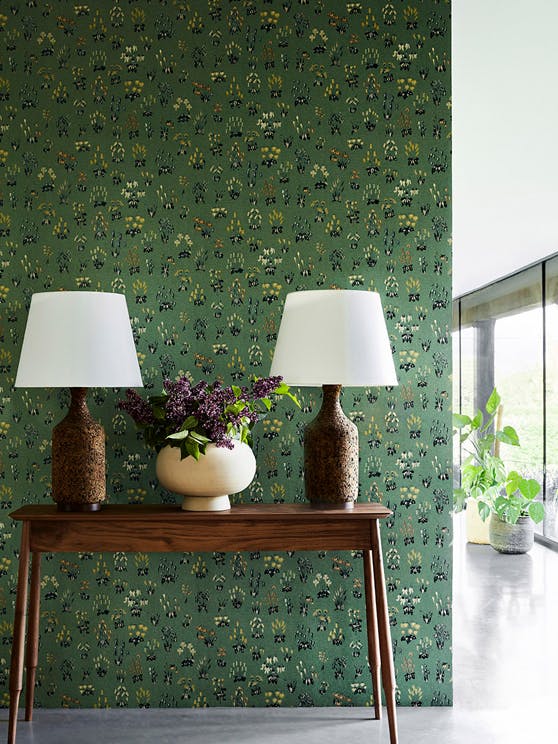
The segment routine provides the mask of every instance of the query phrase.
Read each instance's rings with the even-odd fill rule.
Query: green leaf
[[[291,400],[300,408],[300,403],[296,397],[291,391],[289,386],[285,382],[281,382],[273,392],[277,395],[285,395]]]
[[[456,488],[453,493],[453,497],[454,509],[456,512],[460,512],[463,510],[465,501],[467,494],[463,488]]]
[[[191,439],[192,439],[198,442],[199,444],[204,443],[209,443],[211,440],[207,437],[199,432],[191,431],[190,434]]]
[[[289,386],[283,381],[277,386],[273,392],[279,395],[286,394],[289,392]]]
[[[485,408],[486,412],[490,415],[495,413],[498,409],[501,402],[501,398],[495,387],[492,392],[487,401]]]
[[[506,484],[506,492],[508,496],[512,494],[517,490],[520,489],[522,481],[524,480],[520,474],[516,471],[510,471],[507,477]]]
[[[507,510],[503,511],[504,516],[503,517],[505,521],[511,524],[516,524],[521,514],[522,508],[515,506],[508,506]]]
[[[519,438],[514,428],[510,426],[505,426],[502,431],[497,431],[495,435],[498,439],[504,443],[514,446],[520,446]]]
[[[477,429],[481,427],[484,419],[482,413],[479,409],[471,421],[471,428],[473,429]]]
[[[182,430],[178,432],[177,432],[167,435],[166,439],[180,441],[188,438],[189,434],[189,430]]]
[[[537,523],[541,522],[544,518],[545,512],[544,505],[540,502],[534,502],[530,504],[528,509],[529,515],[534,522]]]
[[[261,400],[263,404],[268,411],[271,409],[271,400],[268,398],[262,398]]]
[[[164,420],[165,418],[165,409],[162,407],[155,405],[153,406],[152,407],[152,411],[155,418],[155,419],[160,420]]]
[[[243,411],[246,406],[244,401],[237,401],[236,403],[230,404],[226,407],[225,411],[228,413],[232,413],[235,417],[242,411]]]
[[[523,479],[522,477],[522,482],[520,483],[519,488],[524,497],[529,500],[533,500],[538,494],[540,490],[540,484],[534,479]]]
[[[511,503],[510,498],[499,495],[494,500],[494,506],[495,510],[499,513],[507,507]]]
[[[471,418],[465,415],[453,413],[452,418],[453,427],[459,429],[463,427],[471,424]]]
[[[198,419],[194,416],[192,415],[187,417],[183,423],[181,428],[191,430],[196,428],[198,424]]]
[[[494,435],[490,434],[482,438],[478,439],[477,443],[477,447],[480,454],[484,455],[489,452],[492,448],[494,441]]]
[[[186,447],[188,454],[192,456],[197,461],[200,457],[200,448],[198,442],[189,438],[186,442]]]
[[[473,488],[472,486],[469,492],[469,496],[474,499],[478,499],[483,496],[483,492],[478,486],[474,486]]]
[[[490,515],[491,511],[490,505],[483,501],[478,499],[478,506],[479,516],[481,517],[482,521],[486,521]]]
[[[235,385],[232,385],[231,388],[237,399],[241,397],[242,393],[242,391],[240,387]]]
[[[289,399],[292,400],[295,405],[300,408],[302,406],[301,405],[299,401],[295,395],[290,391],[286,393],[286,394]]]

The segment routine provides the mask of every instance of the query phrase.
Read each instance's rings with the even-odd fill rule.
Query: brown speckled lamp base
[[[314,506],[343,509],[352,508],[358,496],[359,462],[358,430],[354,423],[347,418],[340,405],[341,385],[322,385],[323,397],[322,406],[316,418],[305,427],[304,447],[305,495]]]
[[[52,442],[52,495],[60,510],[69,511],[97,511],[106,497],[105,456],[105,436],[103,427],[92,418],[86,403],[87,388],[71,388],[71,403],[67,416],[53,429]]]

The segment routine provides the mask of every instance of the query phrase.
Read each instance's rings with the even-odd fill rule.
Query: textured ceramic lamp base
[[[71,403],[67,416],[53,429],[52,442],[52,496],[61,511],[97,511],[106,497],[105,452],[105,436],[103,427],[93,419],[87,407],[85,388],[71,388]]]
[[[305,428],[304,447],[305,494],[310,503],[314,506],[344,509],[352,508],[358,496],[359,464],[358,430],[354,423],[347,418],[340,405],[341,385],[324,385],[322,406],[316,418]]]

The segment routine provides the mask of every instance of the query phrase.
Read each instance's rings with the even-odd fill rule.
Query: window
[[[454,302],[454,342],[458,349],[454,386],[454,409],[468,414],[484,405],[493,387],[497,387],[502,399],[501,415],[503,423],[516,427],[521,443],[521,449],[502,445],[500,453],[508,466],[538,480],[541,485],[541,498],[545,501],[546,513],[544,522],[537,526],[539,535],[558,544],[558,516],[556,507],[558,487],[558,256],[459,299]],[[454,455],[457,466],[461,455],[457,443]]]
[[[558,541],[558,256],[545,262],[544,268],[545,280],[545,403],[545,500],[546,511],[543,535]]]

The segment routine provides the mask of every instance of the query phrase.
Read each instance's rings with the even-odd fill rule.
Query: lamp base
[[[331,503],[320,501],[315,502],[310,503],[311,508],[321,509],[336,510],[342,511],[354,509],[354,501],[350,501],[342,503]]]
[[[71,403],[67,416],[53,429],[52,442],[52,496],[60,511],[97,511],[106,497],[105,454],[105,436],[103,427],[92,418],[86,403],[87,388],[71,388]]]
[[[102,505],[100,502],[94,503],[63,503],[61,502],[57,504],[57,511],[62,512],[93,512],[100,511]]]
[[[358,496],[359,460],[358,431],[356,425],[345,416],[340,404],[341,385],[322,385],[323,399],[321,408],[316,418],[305,428],[304,447],[305,495],[312,505],[329,508],[351,509]]]

